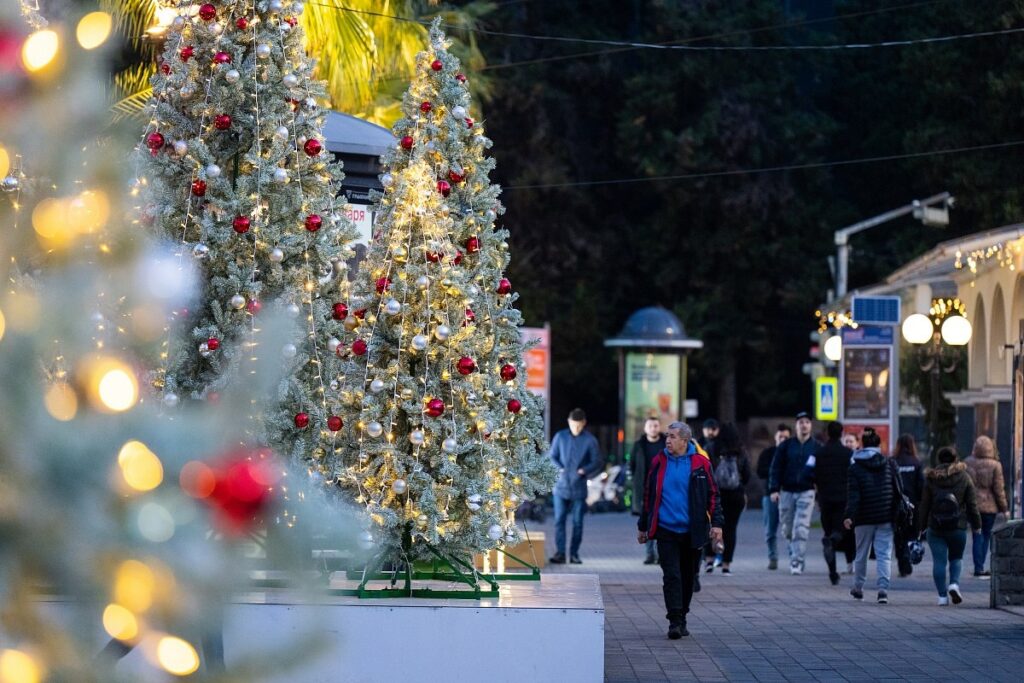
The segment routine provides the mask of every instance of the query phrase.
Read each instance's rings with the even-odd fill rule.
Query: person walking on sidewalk
[[[788,549],[791,574],[798,575],[804,571],[806,548],[813,511],[815,495],[812,475],[815,462],[815,456],[822,445],[811,437],[812,423],[808,412],[801,412],[796,415],[795,435],[778,446],[770,470],[769,488],[772,501],[778,503],[782,533],[789,543]]]
[[[777,543],[779,520],[779,510],[778,503],[771,498],[769,490],[769,481],[771,464],[778,446],[792,435],[788,425],[780,423],[777,427],[774,437],[774,443],[763,450],[759,455],[756,467],[757,475],[761,481],[762,489],[762,510],[763,526],[769,559],[768,570],[776,570],[778,566]]]
[[[998,513],[1008,514],[1008,507],[1002,466],[995,452],[995,447],[990,437],[982,435],[977,438],[971,454],[965,461],[967,470],[975,487],[978,508],[981,516],[981,533],[972,537],[972,550],[975,578],[988,579],[992,575],[985,568],[985,562],[988,557],[994,523]]]
[[[561,470],[553,491],[556,539],[556,554],[549,559],[552,564],[563,564],[566,560],[566,541],[565,522],[571,510],[572,536],[569,555],[571,564],[581,564],[579,551],[582,540],[584,515],[586,507],[587,480],[602,470],[603,464],[596,437],[585,430],[586,414],[581,408],[571,410],[568,419],[568,428],[560,430],[552,440],[549,456],[556,466]]]
[[[665,449],[654,457],[646,480],[642,512],[638,524],[637,543],[644,544],[651,538],[655,539],[663,575],[663,591],[669,625],[668,639],[678,639],[688,634],[686,619],[692,599],[694,581],[703,545],[710,539],[717,544],[722,540],[723,515],[719,493],[709,457],[693,439],[689,426],[682,422],[674,422],[668,426]]]
[[[844,524],[846,528],[855,530],[856,552],[854,582],[850,594],[857,600],[863,600],[863,589],[866,579],[868,556],[873,546],[877,562],[877,601],[881,604],[887,604],[890,584],[894,521],[897,491],[897,474],[893,465],[880,451],[881,438],[870,428],[866,428],[862,436],[863,447],[853,453],[853,462],[849,467],[847,503]]]
[[[848,569],[852,570],[855,553],[853,534],[843,525],[847,501],[848,475],[853,452],[840,442],[843,432],[843,426],[840,422],[834,421],[827,424],[826,429],[828,440],[816,456],[815,471],[816,497],[820,510],[823,535],[822,541],[823,551],[832,585],[838,585],[840,577],[837,567],[837,553],[842,552],[845,557]]]
[[[926,534],[933,561],[933,578],[938,594],[938,605],[959,604],[963,600],[959,585],[962,568],[962,559],[966,544],[966,528],[969,524],[974,532],[975,543],[980,533],[982,522],[977,503],[975,488],[964,463],[958,462],[956,453],[952,448],[944,447],[937,452],[938,466],[925,472],[926,485],[923,492],[918,520],[921,532]]]
[[[917,455],[916,443],[913,436],[909,434],[902,434],[897,441],[893,459],[900,476],[901,489],[915,509],[919,508],[924,486],[924,477],[923,466]],[[911,575],[913,570],[908,543],[913,540],[909,535],[913,531],[897,528],[895,532],[895,553],[900,577],[905,577]]]
[[[665,438],[661,431],[661,423],[658,417],[650,416],[644,421],[644,435],[635,442],[631,451],[631,470],[633,485],[632,509],[634,514],[639,515],[642,511],[644,487],[647,473],[650,469],[650,465],[655,455],[663,450],[665,446]],[[658,564],[656,546],[654,539],[649,539],[646,544],[646,550],[644,564]]]
[[[722,556],[721,573],[727,575],[731,574],[730,566],[734,557],[737,541],[737,531],[739,520],[747,502],[745,488],[750,479],[751,470],[748,456],[741,443],[738,431],[732,423],[727,423],[722,427],[718,440],[718,448],[719,462],[714,471],[714,477],[720,492],[724,518],[723,535],[724,546]]]

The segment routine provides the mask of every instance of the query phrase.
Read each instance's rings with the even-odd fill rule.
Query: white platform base
[[[287,648],[290,643],[308,643],[311,637],[323,639],[315,653],[291,669],[263,679],[275,683],[352,683],[440,681],[526,682],[531,681],[603,681],[604,669],[604,608],[597,575],[550,575],[537,582],[503,581],[498,598],[481,600],[371,599],[332,597],[310,604],[282,590],[241,595],[227,607],[224,632],[225,659],[229,670],[235,665]],[[133,651],[120,662],[118,671],[136,681],[165,681],[166,674],[153,669],[139,651]],[[72,608],[66,603],[52,604],[65,617]]]

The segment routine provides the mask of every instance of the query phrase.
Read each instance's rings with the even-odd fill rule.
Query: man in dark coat
[[[843,522],[847,499],[847,480],[853,452],[839,442],[844,431],[841,423],[834,421],[826,425],[828,440],[816,456],[815,481],[817,492],[816,498],[820,507],[823,536],[822,540],[824,556],[829,570],[829,577],[832,585],[838,585],[840,578],[837,568],[836,552],[843,551],[849,569],[853,565],[855,551],[852,532],[844,528]]]
[[[650,416],[644,422],[644,435],[635,442],[631,451],[630,464],[633,483],[632,513],[639,515],[642,511],[644,486],[651,462],[656,454],[665,448],[665,438],[661,431],[661,424],[659,418],[655,416]],[[646,556],[643,564],[658,564],[655,540],[651,539],[646,544]]]
[[[596,437],[584,429],[586,425],[586,414],[582,409],[577,408],[570,412],[567,429],[560,430],[553,438],[549,455],[552,461],[561,470],[553,491],[556,534],[556,554],[549,559],[552,564],[561,564],[566,562],[566,542],[565,523],[571,510],[573,528],[569,557],[572,564],[580,564],[579,551],[582,539],[584,514],[586,508],[587,480],[601,471],[604,467]]]
[[[778,446],[770,470],[769,488],[772,501],[779,503],[780,521],[783,535],[789,542],[790,573],[794,575],[802,574],[804,569],[806,548],[813,511],[815,496],[813,477],[816,454],[822,445],[811,437],[813,424],[808,413],[801,410],[796,416],[795,435]]]
[[[881,439],[873,429],[866,428],[862,436],[863,448],[853,453],[853,464],[849,466],[847,504],[844,523],[846,529],[855,529],[856,550],[854,584],[850,594],[857,600],[862,600],[869,552],[873,546],[877,561],[877,599],[879,604],[887,604],[893,550],[896,471],[890,460],[880,452]]]
[[[772,500],[769,490],[770,469],[777,447],[791,437],[791,430],[788,425],[781,423],[777,426],[773,444],[767,447],[760,453],[756,466],[757,475],[761,481],[763,494],[762,499],[762,513],[765,538],[769,556],[768,570],[776,570],[778,566],[777,541],[779,522],[779,508],[778,503]]]

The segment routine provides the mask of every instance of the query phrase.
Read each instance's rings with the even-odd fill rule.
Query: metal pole
[[[837,234],[837,266],[836,289],[836,299],[842,299],[847,293],[849,247],[846,235],[841,236],[843,241],[839,244],[839,238]]]

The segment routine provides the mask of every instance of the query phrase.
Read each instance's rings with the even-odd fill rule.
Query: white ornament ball
[[[284,259],[284,253],[282,249],[276,247],[271,250],[269,254],[269,258],[272,262],[277,263],[281,263]]]
[[[194,245],[192,252],[194,258],[199,259],[203,259],[207,257],[210,251],[209,247],[203,243],[198,243]]]
[[[385,382],[379,379],[373,379],[370,384],[370,391],[375,394],[379,393],[385,389]]]
[[[282,348],[282,357],[289,359],[294,358],[297,354],[297,347],[291,343],[286,343]]]
[[[422,351],[426,349],[428,344],[428,338],[424,335],[418,334],[413,337],[411,342],[412,348],[418,351]]]
[[[205,171],[208,178],[213,179],[220,177],[222,172],[220,167],[215,164],[211,164],[206,167]]]
[[[188,144],[182,140],[178,140],[173,144],[174,153],[178,156],[183,156],[187,153],[188,149]]]
[[[503,534],[503,530],[501,526],[497,524],[489,526],[488,532],[488,536],[491,540],[495,541],[500,540]]]
[[[225,72],[224,76],[226,81],[230,84],[237,83],[240,79],[240,72],[235,69],[230,69]]]
[[[442,441],[442,448],[445,452],[449,453],[453,453],[457,450],[458,446],[456,439],[452,437],[448,437]]]
[[[172,392],[166,392],[163,397],[163,402],[166,407],[171,408],[176,407],[179,403],[179,399],[178,395]]]
[[[273,181],[278,184],[281,185],[288,183],[289,179],[288,171],[282,168],[276,168],[273,174]]]
[[[461,119],[466,117],[467,112],[465,107],[461,106],[456,106],[452,108],[452,114],[456,117]]]
[[[376,421],[373,421],[367,424],[366,429],[367,434],[372,438],[376,438],[380,437],[383,433],[384,429],[381,423]]]
[[[418,277],[416,281],[416,285],[421,289],[428,289],[430,281],[427,276],[423,275]]]
[[[212,35],[219,36],[223,32],[224,26],[221,22],[215,22],[209,25],[209,30]]]
[[[418,446],[422,445],[425,441],[425,437],[424,433],[420,430],[412,430],[409,435],[409,440],[413,445]]]
[[[246,299],[242,294],[237,294],[232,296],[230,300],[230,306],[235,309],[238,310],[242,309],[246,303]]]
[[[401,478],[394,480],[391,486],[392,491],[397,495],[401,495],[405,493],[407,489],[407,484],[405,480]]]
[[[389,299],[385,305],[385,312],[389,315],[395,316],[401,312],[401,304],[397,300],[393,299]]]
[[[261,59],[267,59],[271,54],[271,45],[264,43],[260,43],[256,48],[256,56]]]
[[[291,303],[286,306],[286,312],[290,317],[294,317],[298,316],[301,311],[298,305],[294,303]]]
[[[185,24],[185,18],[179,15],[175,16],[171,23],[174,30],[179,31],[183,28]]]
[[[304,4],[301,2],[294,2],[292,6],[292,12],[297,16],[301,15],[304,11]]]
[[[274,136],[280,139],[287,139],[289,136],[289,131],[287,127],[282,125],[278,127],[275,131]]]
[[[272,0],[268,4],[268,11],[273,14],[279,14],[283,9],[283,3],[279,0]]]
[[[335,353],[341,344],[340,340],[336,338],[332,337],[327,341],[327,347],[330,353]]]
[[[287,73],[283,78],[282,81],[285,86],[289,88],[294,88],[298,83],[298,79],[296,75],[291,73]]]
[[[440,341],[444,341],[448,339],[451,332],[450,328],[446,325],[437,325],[437,327],[435,330],[435,335]]]
[[[372,533],[368,531],[362,531],[359,537],[359,543],[362,549],[369,549],[373,547],[374,541]]]
[[[380,176],[381,184],[386,188],[391,188],[394,184],[394,177],[389,173],[385,173]]]
[[[492,209],[487,209],[484,213],[484,218],[488,221],[494,221],[497,216],[496,212]]]

